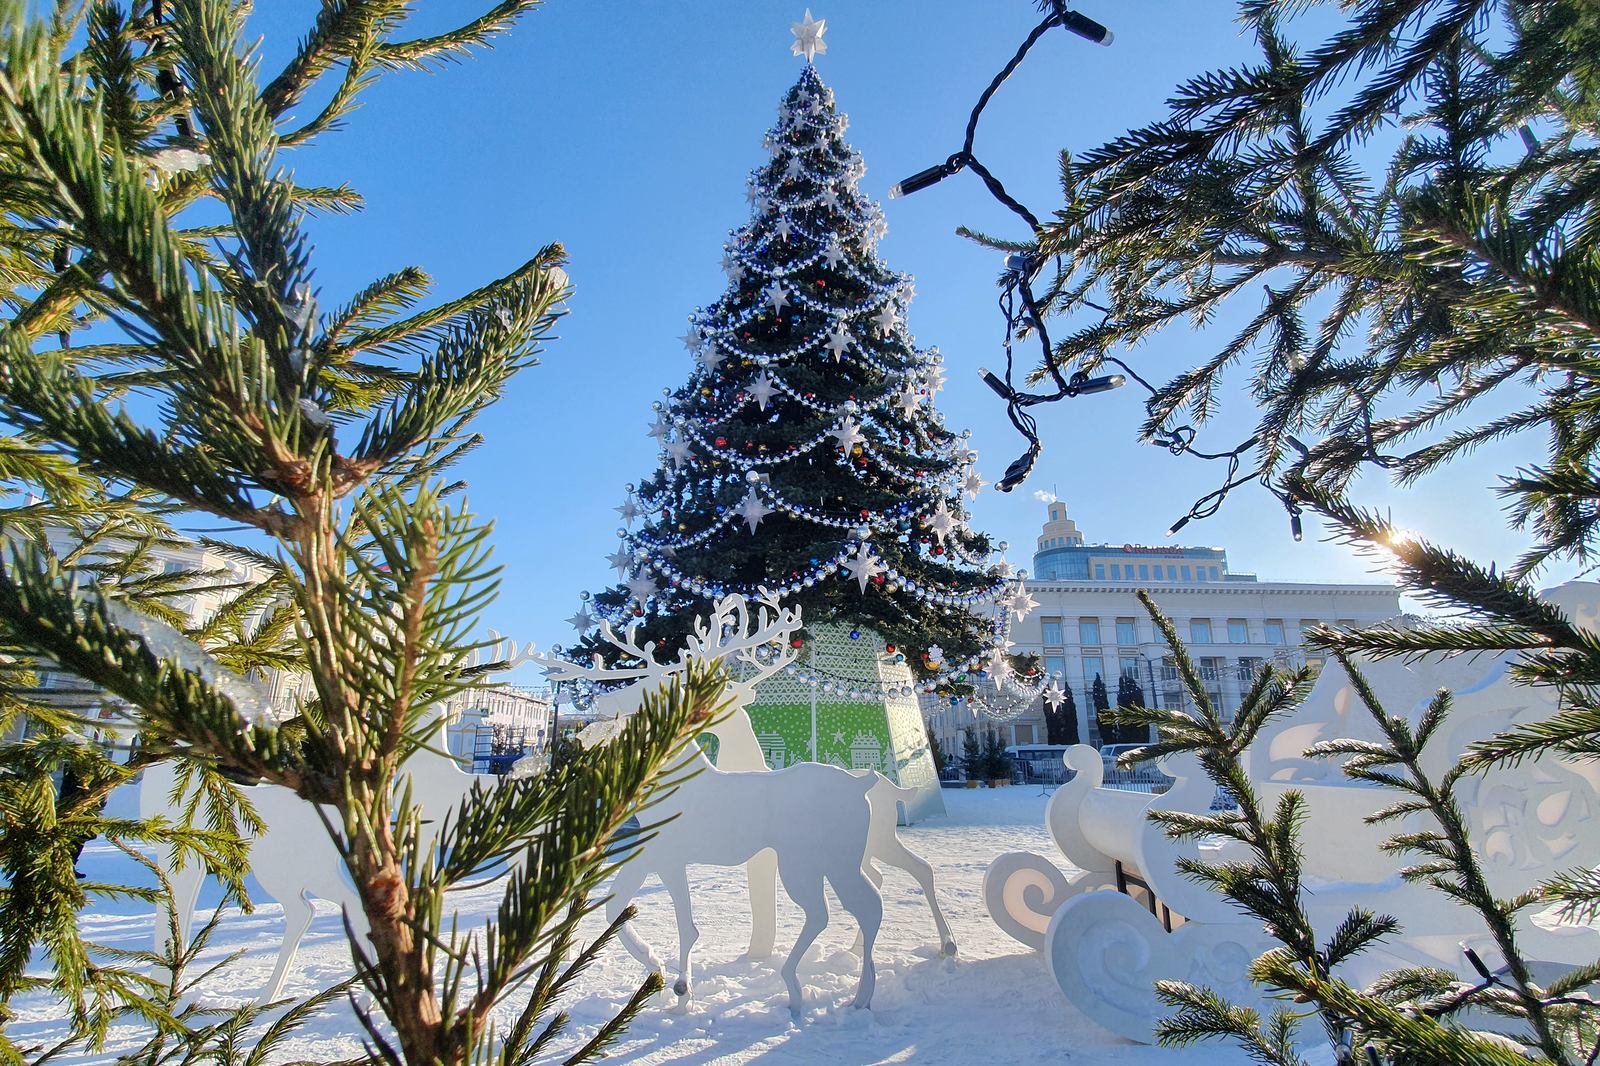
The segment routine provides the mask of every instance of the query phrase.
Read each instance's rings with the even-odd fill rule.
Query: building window
[[[1175,565],[1169,565],[1166,566],[1166,578],[1170,581],[1177,581],[1177,569]]]
[[[1253,683],[1256,675],[1260,668],[1262,660],[1255,657],[1241,657],[1237,663],[1237,680],[1243,685],[1249,685]]]
[[[1099,623],[1099,619],[1084,618],[1079,621],[1079,643],[1086,646],[1096,646],[1101,643]]]
[[[1342,629],[1349,630],[1354,630],[1358,627],[1356,621],[1352,619],[1339,619],[1336,624]]]
[[[1269,619],[1263,623],[1265,642],[1272,645],[1285,645],[1285,634],[1284,625],[1281,620]]]
[[[1104,580],[1106,576],[1105,568],[1104,564],[1100,564],[1096,563],[1094,568],[1095,570],[1095,576],[1097,580]]]
[[[1041,624],[1042,643],[1046,645],[1059,646],[1063,644],[1063,632],[1062,621],[1059,617],[1042,619]]]
[[[1230,619],[1228,623],[1229,643],[1244,644],[1249,642],[1248,625],[1244,619]]]
[[[1054,677],[1065,678],[1065,658],[1060,655],[1045,655],[1044,660],[1044,669],[1046,673]]]
[[[1217,566],[1210,566],[1209,569],[1210,580],[1215,581],[1220,581],[1219,570]]]
[[[1114,563],[1110,564],[1111,576],[1112,580],[1121,580],[1121,564]]]
[[[1318,625],[1322,624],[1320,620],[1312,619],[1302,619],[1298,622],[1301,633],[1301,638],[1304,639],[1305,634]]]
[[[1136,682],[1140,679],[1139,668],[1139,658],[1130,656],[1121,656],[1119,660],[1119,676],[1132,677]]]
[[[1208,619],[1193,619],[1190,623],[1190,642],[1197,644],[1212,644],[1212,633],[1211,624]]]
[[[1117,643],[1121,646],[1130,647],[1138,644],[1135,620],[1120,617],[1116,622]]]
[[[1191,576],[1190,567],[1184,564],[1181,568],[1181,578],[1186,583],[1192,581]]]
[[[1085,683],[1091,685],[1096,678],[1103,678],[1103,660],[1098,656],[1087,656],[1083,658]]]

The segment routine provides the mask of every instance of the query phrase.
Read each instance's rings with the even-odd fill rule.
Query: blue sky
[[[647,3],[636,0],[550,0],[489,52],[436,74],[398,73],[382,79],[344,129],[288,157],[302,183],[351,182],[368,200],[365,212],[311,223],[318,279],[325,307],[379,275],[413,263],[432,273],[442,297],[466,291],[523,263],[540,245],[558,240],[568,248],[575,296],[541,365],[522,374],[480,424],[489,442],[462,465],[474,511],[494,521],[504,589],[484,623],[521,640],[565,644],[580,590],[604,586],[624,486],[654,468],[650,403],[688,374],[691,363],[679,340],[690,312],[721,294],[720,254],[726,232],[746,219],[745,177],[764,157],[760,142],[802,61],[789,54],[790,27],[806,6],[793,0]],[[1227,3],[1156,2],[1120,6],[1084,0],[1081,10],[1115,30],[1115,45],[1101,49],[1057,29],[1045,38],[988,110],[977,143],[979,157],[1040,215],[1057,205],[1057,151],[1082,150],[1160,114],[1163,99],[1181,78],[1251,57]],[[822,0],[811,9],[829,25],[818,67],[852,121],[847,135],[869,166],[863,189],[882,201],[889,185],[958,148],[970,105],[1040,16],[1028,0]],[[968,174],[886,206],[891,229],[879,253],[918,282],[908,321],[920,344],[940,346],[951,374],[939,404],[950,427],[972,429],[983,476],[994,481],[1023,447],[976,368],[1000,364],[1001,321],[994,302],[999,257],[954,235],[957,225],[1020,237],[1019,224]],[[1035,491],[1057,492],[1091,541],[1153,543],[1223,471],[1136,442],[1142,396],[1130,388],[1038,409],[1046,450],[1031,481],[1009,497],[987,490],[975,505],[975,524],[1012,544],[1011,560],[1025,568],[1045,510]],[[1398,490],[1368,478],[1357,497],[1391,511],[1395,520],[1481,559],[1511,560],[1520,548],[1489,489],[1497,472],[1534,459],[1539,441],[1494,447],[1416,490]],[[1232,568],[1286,580],[1370,580],[1371,563],[1325,542],[1314,520],[1296,544],[1278,502],[1260,491],[1239,490],[1215,518],[1189,525],[1177,540],[1227,548]],[[276,69],[317,10],[316,0],[275,0],[252,15],[268,72]],[[1145,376],[1164,380],[1221,343],[1173,331],[1131,356]],[[1236,399],[1202,441],[1227,446],[1248,435],[1252,409]],[[419,16],[418,30],[437,28],[453,12],[488,5],[460,0]]]

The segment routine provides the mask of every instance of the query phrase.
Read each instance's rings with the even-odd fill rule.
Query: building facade
[[[1052,502],[1038,542],[1028,587],[1040,606],[1012,628],[1013,653],[1038,655],[1046,672],[1058,675],[1076,704],[1078,740],[1097,745],[1102,741],[1092,702],[1095,678],[1102,679],[1110,705],[1116,705],[1121,677],[1132,676],[1145,706],[1184,707],[1191,702],[1177,675],[1169,649],[1134,594],[1146,588],[1173,623],[1199,668],[1213,704],[1229,715],[1236,710],[1259,667],[1268,660],[1285,666],[1320,665],[1317,655],[1303,646],[1304,634],[1316,625],[1366,626],[1401,614],[1397,589],[1389,585],[1264,581],[1252,574],[1231,572],[1224,549],[1087,543],[1061,502]],[[960,752],[961,733],[968,725],[997,728],[1008,745],[1046,742],[1042,702],[1008,722],[990,722],[968,704],[929,700],[924,706],[931,728],[948,751]]]
[[[487,683],[454,695],[446,704],[449,749],[468,769],[487,770],[490,758],[519,751],[545,751],[554,733],[557,715],[549,690]],[[269,576],[265,568],[203,544],[157,546],[150,549],[154,575],[204,574],[208,577],[195,581],[193,590],[167,598],[167,603],[181,613],[185,628],[198,627],[215,614],[240,587],[258,583]],[[40,697],[77,711],[90,723],[89,737],[115,749],[127,744],[126,709],[118,699],[87,686],[73,675],[45,668],[39,672]],[[292,717],[314,692],[307,674],[269,669],[251,677],[280,718]],[[79,546],[69,531],[59,529],[49,534],[51,549],[63,556]],[[24,737],[25,720],[18,718],[0,738],[0,742],[10,742]],[[262,606],[252,624],[270,608]]]

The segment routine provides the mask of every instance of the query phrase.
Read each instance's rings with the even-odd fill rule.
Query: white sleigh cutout
[[[1244,976],[1251,960],[1272,944],[1256,924],[1176,870],[1179,857],[1203,855],[1197,842],[1173,842],[1145,816],[1151,810],[1206,811],[1214,790],[1191,756],[1166,759],[1161,768],[1176,780],[1161,797],[1101,788],[1102,763],[1096,750],[1078,744],[1064,758],[1077,775],[1051,797],[1046,824],[1066,860],[1079,871],[1070,878],[1042,856],[1015,852],[996,858],[985,878],[985,900],[998,926],[1045,956],[1051,975],[1075,1007],[1106,1028],[1129,1039],[1151,1042],[1153,1025],[1169,1012],[1152,990],[1156,980],[1180,980],[1211,987],[1236,1003],[1259,1006],[1260,993]],[[1292,787],[1305,797],[1308,814],[1303,831],[1308,911],[1317,930],[1330,931],[1355,904],[1399,918],[1403,929],[1340,970],[1358,984],[1399,965],[1428,965],[1467,974],[1461,946],[1473,946],[1493,960],[1492,942],[1475,914],[1425,886],[1404,883],[1397,872],[1411,857],[1386,853],[1378,846],[1402,825],[1367,825],[1364,818],[1395,801],[1395,793],[1345,778],[1337,760],[1305,758],[1311,744],[1336,738],[1383,739],[1341,667],[1330,662],[1298,711],[1267,727],[1246,757],[1250,777],[1269,805]],[[1600,767],[1549,755],[1461,781],[1458,792],[1481,861],[1496,892],[1505,896],[1565,869],[1600,865]],[[1512,684],[1507,668],[1513,655],[1462,655],[1361,663],[1361,671],[1389,713],[1416,719],[1441,687],[1453,692],[1452,713],[1425,753],[1424,766],[1435,780],[1475,742],[1555,712],[1551,690]],[[1600,957],[1600,931],[1523,912],[1517,939],[1530,958],[1556,966],[1579,966]],[[1585,630],[1600,631],[1600,583],[1572,582],[1540,594]],[[1143,901],[1117,889],[1147,885]]]

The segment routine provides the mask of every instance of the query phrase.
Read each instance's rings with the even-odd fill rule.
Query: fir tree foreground
[[[1058,367],[1088,370],[1170,327],[1212,329],[1229,303],[1257,301],[1245,323],[1154,392],[1141,436],[1180,451],[1241,385],[1258,420],[1221,492],[1262,480],[1295,514],[1317,511],[1342,539],[1382,557],[1406,591],[1446,616],[1418,626],[1318,632],[1310,641],[1344,668],[1385,743],[1325,743],[1307,754],[1340,759],[1347,776],[1396,791],[1395,804],[1375,820],[1419,819],[1388,846],[1417,860],[1403,872],[1479,915],[1502,957],[1467,960],[1481,980],[1463,983],[1437,971],[1393,973],[1376,988],[1353,989],[1338,977],[1341,961],[1400,931],[1392,919],[1355,910],[1338,929],[1312,929],[1301,904],[1300,851],[1304,805],[1295,792],[1267,810],[1244,771],[1240,755],[1270,718],[1292,713],[1309,679],[1265,668],[1232,721],[1215,713],[1196,668],[1153,603],[1147,603],[1172,646],[1196,713],[1122,705],[1116,716],[1161,738],[1133,760],[1189,750],[1241,803],[1238,812],[1162,819],[1174,835],[1231,837],[1250,848],[1249,859],[1188,870],[1259,920],[1283,946],[1257,959],[1251,975],[1286,1000],[1269,1019],[1189,984],[1161,988],[1177,1011],[1161,1031],[1169,1043],[1232,1038],[1260,1063],[1305,1063],[1301,1020],[1320,1022],[1337,1063],[1593,1063],[1600,1054],[1593,986],[1600,962],[1560,975],[1536,974],[1516,944],[1532,909],[1557,904],[1569,918],[1592,918],[1600,904],[1600,879],[1582,868],[1503,900],[1489,892],[1455,794],[1464,776],[1546,755],[1585,760],[1600,752],[1600,650],[1593,635],[1534,594],[1531,581],[1552,559],[1589,567],[1600,509],[1594,372],[1600,348],[1600,168],[1600,11],[1582,0],[1440,3],[1423,0],[1358,0],[1340,5],[1251,0],[1238,13],[1262,51],[1255,63],[1203,74],[1177,86],[1165,117],[1063,160],[1064,207],[1037,235],[1037,253],[1061,265],[1047,303],[1055,314],[1083,316],[1053,352]],[[1532,533],[1532,548],[1506,572],[1425,543],[1346,499],[1368,470],[1408,485],[1492,442],[1533,431],[1548,441],[1541,466],[1499,473],[1496,498],[1457,501],[1462,516],[1508,504],[1511,523]],[[1418,755],[1448,732],[1449,693],[1407,718],[1363,682],[1361,657],[1509,653],[1515,680],[1556,689],[1560,708],[1549,720],[1483,742],[1439,780],[1422,772]],[[1326,37],[1302,13],[1337,6],[1343,19]],[[1510,1036],[1475,1032],[1491,1014]],[[1205,513],[1205,499],[1173,528]]]
[[[913,281],[886,268],[873,249],[887,229],[881,212],[856,189],[865,165],[842,138],[847,120],[809,62],[782,102],[778,124],[765,137],[771,160],[751,177],[752,221],[731,235],[723,261],[730,287],[713,306],[695,315],[683,341],[698,363],[689,381],[658,403],[650,434],[662,444],[662,465],[621,506],[621,542],[610,560],[626,582],[594,597],[599,615],[616,623],[640,622],[643,636],[679,648],[695,615],[722,594],[773,595],[802,608],[807,624],[831,621],[873,629],[900,650],[922,679],[942,681],[981,664],[1003,636],[1006,612],[991,621],[988,607],[1010,591],[1010,567],[993,559],[991,541],[966,527],[962,494],[974,499],[981,488],[967,436],[946,430],[933,402],[943,380],[942,356],[915,346],[904,324]],[[573,621],[582,631],[593,625],[587,609]],[[592,637],[581,650],[609,654]]]
[[[259,1010],[196,1011],[178,998],[192,986],[175,975],[199,948],[177,944],[169,986],[78,939],[71,927],[85,901],[121,889],[73,882],[71,848],[102,829],[124,849],[154,841],[239,880],[238,831],[249,809],[222,777],[279,785],[322,805],[373,932],[354,948],[373,1010],[359,1009],[374,1058],[405,1064],[530,1063],[557,1055],[572,1062],[597,1055],[656,985],[647,981],[614,1019],[587,1038],[561,1040],[567,1022],[554,1003],[617,927],[578,943],[592,888],[628,850],[603,846],[649,796],[655,774],[719,704],[722,678],[702,673],[644,706],[620,743],[578,755],[545,779],[474,790],[422,849],[420,816],[398,771],[431,734],[435,708],[465,688],[475,614],[495,591],[483,525],[449,502],[448,463],[479,442],[471,422],[533,358],[569,291],[557,245],[470,294],[419,310],[429,279],[414,267],[380,278],[339,308],[319,308],[304,227],[308,210],[358,204],[350,189],[299,189],[283,167],[282,152],[334,127],[380,72],[430,66],[484,44],[534,4],[507,0],[436,36],[405,38],[409,5],[383,0],[324,5],[285,70],[264,83],[243,35],[249,5],[225,0],[140,0],[57,6],[53,15],[20,0],[0,0],[0,139],[8,175],[6,260],[22,264],[0,333],[0,417],[8,433],[6,487],[43,498],[7,529],[0,578],[6,716],[28,715],[36,731],[5,750],[5,862],[0,997],[40,983],[21,974],[35,943],[49,947],[47,982],[66,1003],[75,1025],[58,1049],[22,1049],[0,1039],[4,1062],[50,1057],[78,1042],[93,1055],[111,1018],[141,1018],[156,1030],[140,1061],[258,1062],[323,996],[250,1037]],[[285,604],[271,633],[291,633],[315,691],[291,724],[282,723],[253,684],[140,606],[96,554],[56,559],[37,537],[44,519],[79,528],[106,515],[142,517],[142,530],[179,515],[223,520],[273,544]],[[240,820],[194,831],[94,819],[95,801],[129,774],[76,742],[89,727],[68,706],[31,701],[25,685],[42,665],[121,699],[142,760],[181,758]],[[479,929],[455,929],[445,893],[509,864],[497,919]],[[287,117],[326,76],[330,102],[297,127]],[[71,348],[70,332],[98,318],[119,341]],[[75,798],[55,794],[48,774],[63,760],[85,780]],[[272,589],[216,624],[223,631],[275,603]],[[206,201],[208,224],[188,224],[184,209]]]

